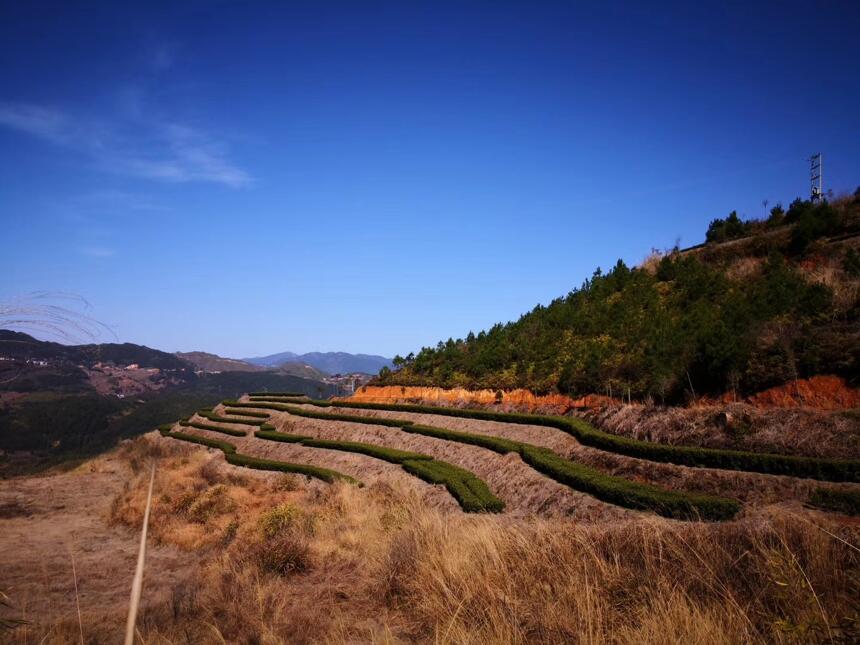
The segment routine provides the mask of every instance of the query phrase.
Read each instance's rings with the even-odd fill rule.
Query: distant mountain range
[[[382,367],[392,367],[392,360],[378,355],[354,354],[343,352],[315,352],[300,354],[288,351],[261,357],[242,359],[247,363],[267,368],[277,368],[287,364],[299,363],[308,365],[328,374],[337,374],[358,373],[375,374],[379,372]]]
[[[262,371],[268,368],[251,364],[241,360],[221,357],[215,354],[199,351],[193,351],[191,352],[176,352],[176,356],[185,361],[190,363],[199,369],[208,372],[243,371],[241,372]]]
[[[59,343],[39,340],[27,334],[10,330],[0,329],[0,356],[13,359],[25,359],[60,361],[82,365],[89,367],[99,362],[116,364],[121,366],[135,364],[142,368],[157,368],[163,370],[182,370],[190,367],[186,361],[173,354],[130,343],[114,343],[75,345],[67,345]]]
[[[322,382],[323,375],[315,368],[302,364],[288,364],[272,369],[201,352],[173,354],[130,343],[71,345],[38,340],[29,334],[0,329],[0,474],[41,468],[70,457],[94,454],[112,445],[119,439],[150,431],[159,424],[171,421],[199,407],[214,405],[226,398],[234,398],[246,392],[262,390],[301,392],[317,399],[340,393],[336,385]]]
[[[243,360],[227,358],[206,352],[195,351],[191,352],[177,352],[176,356],[190,363],[196,368],[205,372],[226,372],[230,371],[251,372],[260,372],[267,371],[316,380],[321,380],[328,375],[324,372],[312,366],[299,361],[291,361],[283,362],[273,366],[253,364]]]

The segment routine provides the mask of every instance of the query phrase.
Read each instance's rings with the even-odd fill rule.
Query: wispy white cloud
[[[32,135],[59,144],[68,143],[73,138],[70,124],[63,114],[55,110],[35,105],[24,103],[8,103],[0,102],[0,125]]]
[[[0,102],[0,125],[85,154],[105,170],[148,179],[172,182],[212,182],[235,188],[245,187],[253,181],[250,175],[230,161],[226,143],[185,124],[141,118],[131,120],[115,119],[111,121],[86,121],[51,107],[22,103]]]

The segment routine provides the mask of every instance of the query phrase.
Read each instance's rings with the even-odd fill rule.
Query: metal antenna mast
[[[823,199],[822,171],[823,167],[822,153],[815,153],[810,159],[811,202],[816,203]]]

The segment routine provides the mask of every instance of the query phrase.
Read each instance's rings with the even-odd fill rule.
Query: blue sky
[[[111,326],[118,339],[173,351],[203,350],[239,357],[283,351],[339,350],[394,355],[506,321],[571,290],[600,266],[638,262],[652,249],[700,242],[709,221],[734,209],[747,217],[763,215],[762,200],[787,202],[808,192],[806,157],[817,150],[825,154],[825,188],[852,192],[860,183],[860,6],[856,2],[706,3],[443,3],[231,3],[48,3],[36,1],[0,4],[0,301],[40,290],[78,293],[92,304],[89,314]]]

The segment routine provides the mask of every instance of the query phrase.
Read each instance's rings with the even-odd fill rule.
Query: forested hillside
[[[72,458],[95,454],[112,446],[120,439],[143,433],[194,408],[213,404],[225,398],[256,390],[295,391],[318,397],[333,395],[338,389],[319,380],[265,370],[195,374],[195,365],[175,355],[134,344],[95,344],[74,346],[38,340],[28,334],[0,329],[0,475],[39,468]]]
[[[580,287],[546,305],[539,305],[518,320],[423,349],[415,355],[395,358],[396,371],[382,370],[376,384],[506,389],[524,387],[540,393],[557,392],[576,395],[598,392],[676,403],[700,394],[748,393],[815,374],[838,374],[856,384],[860,362],[860,326],[858,316],[860,261],[856,246],[860,225],[860,188],[855,196],[818,204],[796,199],[787,210],[777,205],[767,220],[742,221],[735,213],[711,223],[704,246],[652,256],[639,267],[631,268],[620,260],[607,273],[598,268]]]

